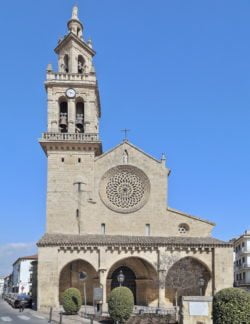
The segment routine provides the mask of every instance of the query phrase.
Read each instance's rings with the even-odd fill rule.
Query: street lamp
[[[200,290],[200,296],[204,295],[203,294],[203,288],[205,285],[205,281],[203,277],[200,277],[198,281],[198,283]]]
[[[83,271],[81,272],[79,272],[79,280],[83,282],[83,284],[84,290],[83,288],[84,297],[85,311],[85,315],[87,315],[87,310],[86,295],[86,286],[85,281],[87,278],[87,273]]]
[[[118,281],[120,287],[121,287],[125,279],[125,275],[123,273],[121,269],[117,277],[117,281]]]

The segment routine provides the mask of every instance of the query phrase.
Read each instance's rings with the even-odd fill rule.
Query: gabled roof
[[[91,55],[93,56],[97,53],[91,48],[83,41],[78,37],[71,32],[65,36],[59,43],[55,49],[54,51],[58,54],[61,48],[63,47],[72,39],[87,51]]]
[[[119,147],[125,144],[127,144],[128,145],[142,154],[156,162],[161,164],[161,160],[158,160],[150,155],[146,153],[140,149],[136,146],[131,143],[127,140],[125,140],[123,141],[111,149],[107,151],[101,155],[96,158],[96,160],[100,159],[105,156],[114,151]]]
[[[213,226],[217,225],[213,222],[197,217],[183,212],[169,207],[167,207],[167,209],[168,211],[173,212],[180,215],[191,218],[192,219],[197,220],[203,222],[204,222]]]

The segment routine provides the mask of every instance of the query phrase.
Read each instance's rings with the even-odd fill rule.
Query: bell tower
[[[58,147],[66,146],[70,149],[93,150],[97,156],[101,153],[101,143],[99,140],[99,129],[100,107],[99,94],[93,59],[95,52],[92,48],[92,42],[83,40],[83,26],[78,17],[78,9],[75,5],[73,9],[71,18],[68,22],[68,33],[63,39],[59,39],[58,44],[55,51],[58,56],[58,72],[54,71],[51,64],[48,64],[47,69],[45,87],[47,92],[48,106],[48,121],[47,132],[43,134],[42,138],[40,142],[44,150],[47,154],[51,147]]]
[[[39,141],[48,159],[47,204],[47,233],[62,233],[66,231],[70,233],[82,232],[76,224],[65,229],[65,219],[71,224],[77,221],[77,215],[79,211],[77,205],[77,184],[81,187],[78,191],[84,189],[90,200],[93,189],[93,166],[95,157],[102,153],[102,146],[99,136],[99,120],[101,112],[98,87],[93,60],[95,53],[92,47],[92,42],[84,40],[83,32],[84,28],[78,17],[78,8],[74,5],[71,18],[68,22],[68,34],[58,41],[55,52],[58,56],[58,71],[53,70],[52,65],[48,63],[46,74],[45,88],[47,93],[47,130]]]

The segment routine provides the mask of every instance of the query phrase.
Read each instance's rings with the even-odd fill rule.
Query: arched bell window
[[[78,55],[78,73],[83,73],[84,71],[85,60],[84,59],[82,55]]]
[[[68,104],[65,98],[61,98],[59,101],[59,128],[60,132],[64,133],[67,132],[68,128]]]
[[[79,133],[83,133],[84,131],[84,103],[82,99],[78,99],[76,102],[76,122],[75,124],[76,128],[76,132]]]
[[[64,57],[64,72],[68,73],[69,71],[69,58],[68,54],[65,54]]]

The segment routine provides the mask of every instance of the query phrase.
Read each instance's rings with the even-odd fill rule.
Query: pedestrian
[[[19,306],[19,312],[23,312],[24,311],[25,301],[23,300],[21,300]]]

